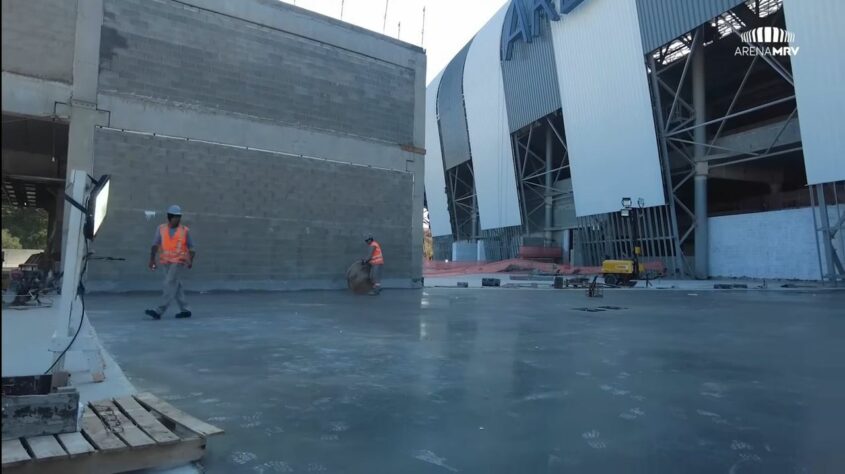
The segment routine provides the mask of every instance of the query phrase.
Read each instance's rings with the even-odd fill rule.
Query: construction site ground
[[[209,473],[298,472],[357,473],[667,472],[704,473],[845,472],[845,452],[841,448],[845,392],[844,292],[812,289],[781,291],[606,291],[603,298],[587,298],[583,291],[527,291],[496,289],[427,288],[422,290],[386,290],[377,298],[340,292],[189,294],[195,316],[188,320],[146,320],[142,310],[157,301],[157,294],[90,296],[89,314],[103,344],[138,390],[149,391],[179,408],[226,430],[226,436],[215,439],[202,463]]]

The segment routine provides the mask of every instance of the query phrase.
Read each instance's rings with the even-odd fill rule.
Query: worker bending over
[[[368,235],[365,241],[370,248],[370,253],[368,258],[362,260],[362,263],[370,265],[370,279],[373,284],[373,289],[368,293],[371,295],[378,295],[381,290],[381,280],[384,263],[383,253],[380,244],[376,241],[375,241],[372,235]]]
[[[160,225],[157,230],[151,250],[148,267],[152,270],[157,269],[156,255],[165,272],[163,295],[160,305],[155,309],[146,310],[146,314],[156,320],[160,319],[175,298],[181,311],[174,317],[179,318],[187,318],[191,316],[185,297],[184,288],[182,282],[182,275],[185,269],[191,269],[195,256],[194,246],[187,226],[180,225],[183,210],[177,205],[168,207],[167,214],[168,223]]]

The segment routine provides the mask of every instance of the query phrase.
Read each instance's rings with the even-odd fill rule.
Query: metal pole
[[[460,242],[460,232],[456,200],[456,181],[454,176],[453,176],[456,170],[447,170],[449,178],[451,190],[451,197],[453,209],[453,218],[455,225],[455,240]]]
[[[546,188],[545,193],[545,219],[544,223],[545,227],[545,240],[546,246],[550,246],[552,241],[553,211],[552,171],[553,165],[553,133],[551,127],[547,125],[546,129],[545,152],[545,184]]]
[[[709,275],[708,260],[708,222],[707,189],[709,169],[706,160],[706,119],[706,94],[705,59],[702,35],[696,35],[694,51],[692,60],[692,85],[696,127],[694,131],[695,142],[694,149],[694,157],[696,161],[694,183],[695,203],[694,201],[696,227],[695,232],[695,274],[697,279],[707,279]]]
[[[420,45],[424,47],[424,40],[425,26],[426,12],[426,8],[427,7],[423,6],[422,15],[422,24],[421,37],[421,41]]]
[[[514,157],[516,161],[516,171],[518,174],[518,191],[520,195],[521,206],[522,208],[523,233],[526,234],[529,232],[528,216],[526,200],[527,196],[526,195],[523,177],[524,175],[524,168],[521,162],[518,145],[519,141],[519,137],[512,134],[511,139],[512,148],[514,149]]]
[[[386,27],[388,12],[389,0],[386,0],[385,5],[384,15],[383,26],[383,35],[386,31]]]
[[[817,199],[819,210],[819,218],[821,225],[820,230],[821,230],[824,249],[824,253],[826,268],[822,271],[823,276],[832,282],[836,282],[836,272],[834,264],[834,257],[831,236],[830,224],[823,184],[816,185]]]
[[[821,244],[819,241],[819,230],[818,221],[816,213],[816,205],[814,192],[815,190],[815,185],[809,185],[809,193],[811,208],[813,219],[813,225],[814,235],[816,242],[817,254],[821,281],[824,281],[824,272],[821,255]]]
[[[473,191],[472,198],[472,209],[471,213],[472,219],[472,240],[477,242],[478,236],[478,214],[477,193]]]

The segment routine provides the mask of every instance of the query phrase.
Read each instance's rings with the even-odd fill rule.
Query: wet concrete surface
[[[191,320],[144,320],[142,310],[156,301],[156,296],[90,296],[90,315],[103,343],[139,390],[149,390],[192,414],[224,428],[227,434],[212,439],[203,464],[210,473],[326,472],[331,473],[806,473],[845,472],[845,292],[677,292],[607,291],[603,299],[588,299],[581,290],[433,289],[384,291],[380,297],[355,296],[342,292],[261,293],[189,295],[195,315]]]

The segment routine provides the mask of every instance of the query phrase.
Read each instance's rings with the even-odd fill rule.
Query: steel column
[[[694,158],[696,162],[696,172],[694,180],[694,187],[695,199],[694,203],[695,213],[695,274],[697,279],[707,279],[709,275],[708,262],[708,220],[707,190],[709,169],[705,161],[706,157],[707,127],[703,124],[707,122],[706,109],[706,91],[705,60],[702,34],[697,34],[695,38],[692,56],[692,78],[693,106],[695,111],[694,148]]]
[[[545,183],[546,189],[544,198],[545,204],[544,235],[545,243],[548,247],[552,241],[552,233],[551,229],[553,225],[553,189],[552,185],[553,151],[553,132],[551,126],[547,124],[545,138]]]

